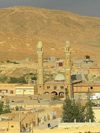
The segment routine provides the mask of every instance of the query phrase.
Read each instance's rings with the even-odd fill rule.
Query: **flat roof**
[[[100,86],[100,83],[76,83],[78,84],[74,84],[73,86]]]

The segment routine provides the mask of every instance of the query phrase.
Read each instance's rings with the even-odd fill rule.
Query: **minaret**
[[[38,61],[38,94],[43,94],[43,81],[44,83],[43,78],[43,46],[41,41],[39,41],[37,47]]]
[[[65,88],[69,89],[68,90],[69,97],[72,98],[72,93],[71,80],[71,60],[70,62],[71,58],[71,54],[70,47],[70,42],[68,41],[66,41],[65,50],[64,52],[65,56]]]

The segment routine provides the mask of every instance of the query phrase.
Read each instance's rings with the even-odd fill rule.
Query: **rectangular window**
[[[63,64],[61,63],[59,63],[59,66],[63,66]]]
[[[63,87],[65,86],[60,86],[61,89],[65,88]]]
[[[28,123],[26,123],[26,127],[28,127]]]
[[[57,89],[57,86],[54,86],[54,89]]]
[[[47,86],[47,89],[50,89],[50,86]]]
[[[12,90],[11,89],[10,94],[13,94],[15,92]]]
[[[2,90],[0,90],[0,93],[2,93]]]

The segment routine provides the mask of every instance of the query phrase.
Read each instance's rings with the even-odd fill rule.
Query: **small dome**
[[[62,74],[58,74],[56,75],[54,80],[59,81],[64,81],[65,79],[64,75]]]
[[[38,46],[42,46],[42,42],[40,40],[38,43]]]
[[[67,39],[66,44],[66,45],[70,45],[70,43]]]

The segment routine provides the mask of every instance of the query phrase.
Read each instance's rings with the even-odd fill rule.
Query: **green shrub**
[[[26,79],[25,81],[25,77],[16,78],[14,77],[10,77],[10,79],[8,83],[20,83],[27,84]]]
[[[90,56],[89,55],[85,55],[86,59],[90,59]]]
[[[8,109],[10,108],[6,109],[2,112],[5,113],[11,113],[10,109]]]
[[[10,63],[10,60],[7,60],[7,63]]]
[[[18,64],[20,63],[14,62],[12,63],[17,64]]]
[[[29,73],[29,75],[33,75],[33,73]]]
[[[3,77],[0,77],[0,82],[4,83],[7,79],[7,76]]]
[[[16,105],[15,110],[18,111],[19,109],[18,105],[17,107]]]
[[[60,97],[56,95],[53,97],[53,100],[60,100]]]
[[[32,80],[37,80],[37,77],[31,77]]]

